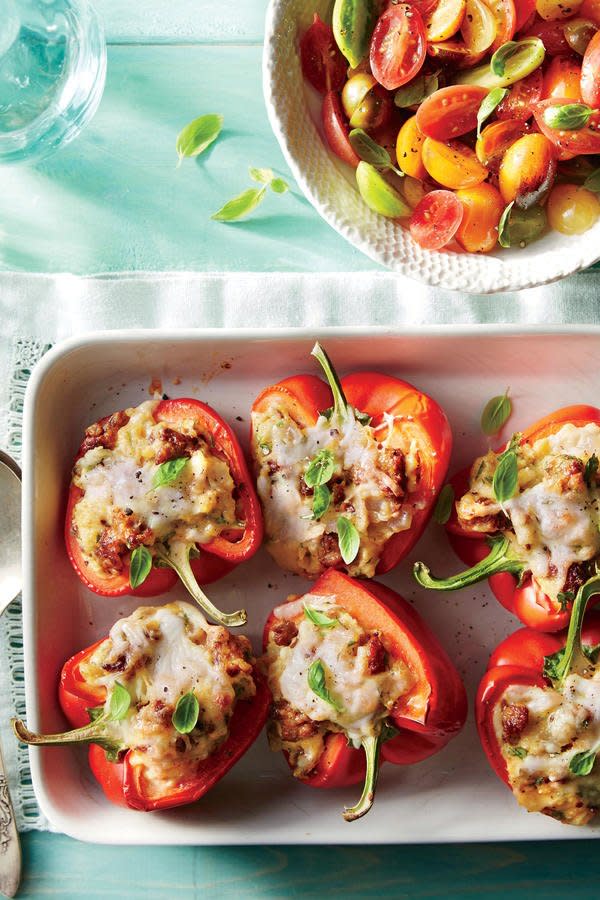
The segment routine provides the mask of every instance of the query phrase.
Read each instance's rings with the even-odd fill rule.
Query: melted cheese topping
[[[284,411],[272,407],[268,413],[252,413],[252,446],[258,474],[257,487],[263,506],[268,550],[282,568],[314,578],[332,563],[324,558],[327,552],[321,548],[324,535],[333,535],[334,553],[337,547],[337,519],[341,514],[352,520],[360,535],[360,548],[356,558],[346,569],[352,575],[373,576],[385,543],[394,534],[410,529],[415,511],[425,504],[411,496],[417,489],[420,473],[420,459],[416,441],[407,436],[400,447],[401,429],[393,427],[393,419],[385,423],[387,436],[383,441],[378,438],[378,429],[361,424],[351,413],[341,427],[336,427],[324,416],[320,416],[314,427],[302,428]],[[311,460],[324,448],[332,453],[335,461],[334,474],[328,485],[333,496],[328,510],[318,521],[312,518],[312,492],[306,489],[303,479]],[[401,477],[393,472],[392,451],[401,451],[403,472]]]
[[[584,478],[585,465],[594,453],[600,459],[600,426],[591,423],[581,427],[566,424],[555,434],[537,441],[531,446],[524,444],[518,448],[518,488],[514,497],[500,505],[495,499],[492,484],[498,456],[492,452],[477,460],[473,466],[469,491],[457,504],[458,518],[466,527],[488,533],[503,531],[514,544],[517,557],[523,559],[546,593],[555,599],[565,585],[570,567],[575,563],[585,563],[600,556],[600,492],[594,478],[589,487]]]
[[[84,679],[88,684],[106,687],[108,701],[115,680],[129,691],[132,703],[125,719],[113,724],[125,746],[131,750],[130,763],[144,768],[144,781],[151,796],[163,796],[187,778],[193,778],[197,764],[211,755],[228,737],[230,719],[238,699],[250,698],[255,694],[250,643],[243,637],[232,637],[225,628],[208,624],[198,607],[182,602],[175,602],[162,607],[141,607],[130,616],[116,622],[109,635],[80,668]],[[171,720],[178,698],[192,691],[199,701],[200,715],[196,726],[190,734],[176,732]],[[227,674],[237,669],[237,675]]]
[[[265,658],[269,685],[276,705],[283,701],[299,722],[308,721],[317,725],[309,737],[291,741],[281,740],[281,730],[271,727],[269,736],[272,750],[287,750],[295,767],[294,775],[301,777],[313,768],[322,752],[327,732],[343,732],[355,746],[360,746],[362,738],[378,733],[396,700],[410,690],[414,683],[414,676],[402,661],[396,660],[390,665],[386,662],[381,673],[371,674],[369,670],[369,644],[360,642],[369,636],[352,617],[329,598],[308,594],[298,602],[286,604],[275,611],[277,618],[297,617],[306,605],[337,621],[334,627],[319,627],[306,617],[296,622],[297,634],[289,646],[280,646],[270,637]],[[317,659],[321,662],[325,675],[326,687],[336,706],[315,693],[310,687],[308,673],[311,666]]]
[[[494,713],[494,726],[507,766],[511,787],[520,804],[530,811],[540,811],[571,824],[585,824],[593,818],[600,803],[600,761],[587,776],[577,776],[570,771],[569,764],[576,754],[600,747],[600,670],[596,671],[591,667],[582,675],[574,673],[568,676],[561,692],[548,687],[512,685],[504,694]],[[527,724],[520,733],[508,739],[503,734],[502,709],[507,706],[526,707],[528,713]]]
[[[74,466],[73,483],[83,491],[84,495],[75,506],[73,520],[79,545],[89,565],[97,571],[105,570],[99,546],[102,536],[108,534],[128,546],[137,546],[129,529],[134,521],[138,531],[144,531],[143,539],[138,541],[149,547],[165,541],[204,544],[237,521],[233,493],[235,486],[227,463],[213,453],[203,438],[173,483],[154,488],[153,481],[157,471],[156,456],[162,445],[161,436],[166,426],[154,420],[153,413],[158,401],[148,401],[135,408],[127,410],[129,421],[119,429],[114,450],[97,447],[88,451]],[[187,436],[197,436],[192,420],[177,424],[181,433]]]

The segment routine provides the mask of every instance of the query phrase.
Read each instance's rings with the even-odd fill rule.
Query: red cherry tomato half
[[[515,12],[516,12],[515,33],[519,33],[530,21],[533,17],[535,12],[535,0],[514,0]]]
[[[426,54],[426,39],[423,19],[417,8],[406,4],[398,4],[390,7],[381,15],[374,29],[370,47],[370,64],[373,75],[382,86],[389,90],[394,90],[411,80],[421,70]]]
[[[313,22],[304,34],[300,40],[300,56],[303,75],[316,90],[322,94],[331,91],[341,90],[346,79],[347,64],[336,44],[332,29],[323,22],[315,12]]]
[[[600,108],[600,30],[593,37],[586,49],[583,59],[581,71],[581,93],[583,101],[593,108]]]
[[[533,114],[533,105],[541,99],[544,81],[542,70],[538,68],[528,76],[513,85],[504,99],[496,109],[496,117],[502,120],[516,120],[527,121]]]
[[[444,190],[435,190],[425,195],[414,210],[409,223],[410,232],[413,238],[421,247],[431,250],[438,250],[445,246],[451,241],[459,227],[463,216],[463,207],[460,201],[453,192]]]
[[[544,112],[548,107],[569,104],[573,102],[569,99],[549,98],[536,104],[534,108],[535,120],[541,132],[552,142],[559,152],[559,159],[568,159],[575,155],[600,154],[600,110],[594,113],[590,118],[586,126],[578,130],[556,130],[548,126],[544,119]]]
[[[329,91],[323,99],[322,112],[322,124],[327,142],[333,153],[350,166],[357,168],[360,160],[350,144],[348,137],[350,130],[343,111],[340,96],[336,91]]]
[[[519,38],[533,37],[537,37],[541,39],[548,55],[553,56],[572,53],[565,36],[564,29],[564,20],[544,20],[540,18],[536,18],[534,22]]]
[[[421,104],[417,112],[417,124],[421,132],[427,136],[440,141],[445,141],[453,139],[475,129],[477,125],[477,114],[482,101],[489,92],[487,88],[471,85],[453,85],[436,91]]]
[[[511,41],[517,30],[517,14],[514,0],[487,0],[487,4],[492,11],[496,20],[497,26],[496,36],[490,50],[491,53],[495,52],[498,48],[508,41]]]

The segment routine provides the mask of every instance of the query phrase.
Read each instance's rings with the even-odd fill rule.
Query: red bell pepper
[[[416,563],[414,572],[417,580],[422,586],[436,590],[449,591],[463,588],[487,578],[492,592],[502,605],[528,627],[545,632],[559,631],[567,627],[571,614],[572,600],[554,598],[547,595],[527,569],[527,563],[515,557],[513,549],[501,533],[491,536],[463,527],[458,520],[455,507],[446,526],[450,543],[461,560],[471,567],[464,572],[446,579],[433,578],[424,563]],[[519,444],[531,444],[558,431],[568,423],[580,428],[590,423],[600,424],[600,409],[586,405],[577,405],[563,408],[539,420],[522,433]],[[463,469],[450,480],[458,499],[469,489],[470,469]]]
[[[65,716],[75,730],[55,735],[40,735],[29,732],[21,721],[13,720],[14,733],[22,742],[33,745],[89,743],[88,760],[92,771],[108,799],[115,804],[145,811],[164,809],[195,802],[229,771],[254,742],[265,724],[271,699],[265,680],[255,666],[252,672],[257,692],[251,700],[238,700],[229,725],[229,737],[209,757],[199,762],[193,778],[180,783],[166,794],[152,794],[144,766],[132,760],[132,750],[121,744],[116,736],[110,733],[110,725],[91,715],[90,710],[102,712],[106,699],[106,687],[89,685],[81,674],[81,664],[91,656],[104,638],[78,653],[66,662],[62,669],[59,690],[59,700]]]
[[[390,588],[373,581],[359,581],[331,568],[316,581],[311,591],[315,596],[329,598],[351,615],[363,630],[380,636],[388,654],[395,660],[400,660],[407,666],[415,680],[408,693],[398,699],[380,732],[363,739],[364,753],[350,744],[344,732],[330,732],[326,734],[324,749],[315,767],[301,780],[312,787],[327,788],[344,787],[360,782],[364,784],[362,795],[357,806],[345,809],[344,816],[349,822],[367,813],[372,805],[380,763],[387,761],[397,765],[408,765],[422,761],[442,749],[463,728],[467,711],[467,699],[462,681],[454,665],[433,633],[415,609]],[[263,646],[266,650],[277,617],[274,610],[266,622],[263,635]],[[295,624],[303,619],[304,611],[300,610],[290,617]]]
[[[102,574],[88,566],[81,551],[73,524],[74,508],[83,495],[80,488],[71,482],[68,499],[65,528],[65,537],[68,556],[81,581],[92,591],[103,596],[116,597],[127,595],[150,597],[164,593],[174,585],[179,577],[187,589],[208,614],[227,626],[243,624],[246,620],[245,611],[223,615],[209,602],[198,586],[217,580],[256,552],[262,541],[263,527],[261,510],[241,447],[231,427],[209,406],[197,400],[184,398],[159,401],[153,412],[154,419],[176,432],[183,420],[193,420],[198,433],[209,439],[212,451],[226,460],[236,489],[236,501],[240,519],[245,524],[243,529],[226,531],[202,545],[181,545],[177,551],[156,544],[154,548],[154,565],[144,582],[135,588],[131,588],[129,559],[124,559],[121,572]],[[109,439],[116,440],[116,428],[110,424],[122,420],[124,413],[102,419],[92,428],[109,431]],[[75,462],[83,456],[89,448],[89,437],[85,438],[80,447]],[[196,558],[189,559],[192,550]]]
[[[540,688],[551,687],[559,691],[570,672],[590,670],[590,654],[597,651],[600,644],[600,612],[595,610],[585,615],[590,599],[600,591],[600,576],[595,575],[579,589],[573,608],[568,631],[550,634],[527,628],[520,629],[501,642],[491,655],[487,669],[479,685],[476,700],[476,723],[484,751],[492,767],[501,780],[510,788],[509,774],[497,730],[497,709],[506,691],[513,685],[535,686]]]
[[[419,479],[414,491],[408,495],[413,512],[410,529],[394,533],[384,545],[375,573],[381,575],[391,570],[409,553],[420,537],[431,515],[437,495],[445,479],[452,447],[452,434],[445,413],[434,400],[410,384],[392,376],[370,371],[355,372],[339,379],[324,349],[317,343],[311,352],[323,368],[328,384],[316,376],[307,374],[292,376],[264,389],[253,404],[252,413],[266,413],[275,404],[303,429],[314,426],[321,414],[328,413],[332,427],[352,413],[368,419],[382,441],[386,440],[391,428],[411,437],[418,448],[420,463]],[[342,561],[335,568],[347,569]],[[261,462],[255,452],[256,467]],[[322,564],[320,574],[328,567]]]

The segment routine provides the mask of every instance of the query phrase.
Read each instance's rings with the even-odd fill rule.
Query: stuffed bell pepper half
[[[366,814],[372,806],[381,761],[404,766],[421,761],[442,749],[463,727],[468,705],[461,678],[441,645],[417,612],[391,589],[372,581],[359,581],[331,568],[316,581],[311,591],[274,609],[265,625],[263,667],[274,700],[268,730],[272,750],[283,750],[294,776],[309,786],[324,788],[343,787],[363,782],[362,796],[355,806],[345,809],[344,818],[350,822]]]
[[[497,599],[528,627],[549,632],[562,630],[568,624],[574,599],[580,586],[593,574],[600,555],[600,474],[598,470],[600,455],[600,409],[584,404],[560,409],[537,422],[521,434],[516,434],[500,452],[491,451],[475,460],[470,470],[459,473],[452,482],[457,499],[454,510],[446,526],[451,543],[460,558],[472,567],[462,573],[445,579],[433,577],[425,563],[416,563],[414,573],[418,583],[427,588],[445,591],[463,588],[487,578]]]
[[[266,547],[282,569],[314,579],[330,568],[342,569],[353,576],[369,577],[389,571],[409,552],[422,533],[446,474],[452,444],[451,433],[445,414],[435,401],[408,383],[391,376],[368,371],[351,374],[340,380],[323,348],[317,343],[312,352],[325,373],[327,384],[314,375],[295,375],[265,389],[252,405],[251,448],[265,520]]]
[[[109,801],[138,810],[159,810],[194,802],[204,795],[237,761],[253,743],[265,724],[271,698],[264,680],[256,668],[250,643],[245,636],[230,634],[224,627],[209,624],[196,606],[183,602],[174,602],[162,607],[142,607],[114,624],[108,637],[81,651],[64,663],[58,692],[61,706],[74,731],[47,735],[31,733],[20,720],[12,720],[15,732],[20,741],[32,745],[89,744],[89,764]]]
[[[87,429],[74,465],[68,503],[65,532],[68,555],[81,581],[95,593],[113,597],[129,594],[150,597],[170,589],[179,577],[186,588],[209,615],[228,627],[246,622],[245,611],[222,614],[208,600],[198,586],[213,581],[253,555],[261,544],[263,531],[261,510],[239,442],[229,425],[210,407],[196,399],[150,400],[102,419]]]

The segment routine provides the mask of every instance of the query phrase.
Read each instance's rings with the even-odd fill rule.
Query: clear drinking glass
[[[106,48],[103,29],[96,12],[87,0],[0,0],[0,163],[39,159],[74,138],[93,116],[101,99],[106,73]]]

